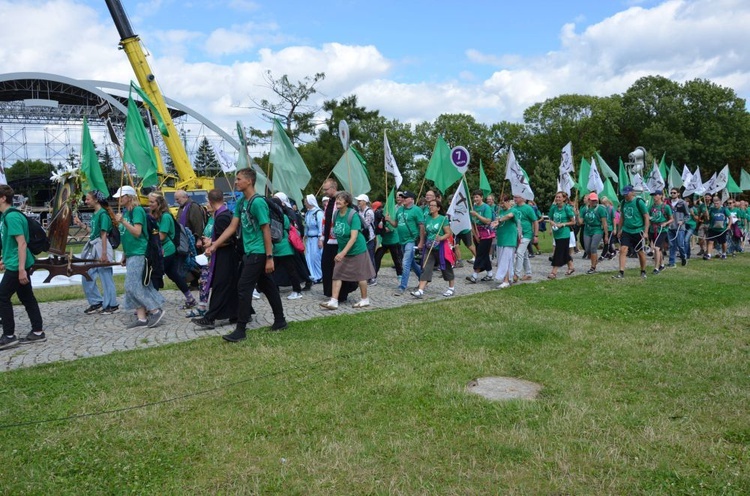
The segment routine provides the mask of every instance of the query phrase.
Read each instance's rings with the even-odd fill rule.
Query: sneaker
[[[200,317],[202,318],[197,318],[191,319],[191,322],[200,327],[207,329],[214,329],[215,327],[215,322],[204,317]]]
[[[654,269],[652,273],[655,275],[658,275],[660,272],[660,270],[658,269]]]
[[[466,279],[466,281],[472,284],[474,284],[477,282],[477,278],[473,276],[467,276]]]
[[[89,315],[91,315],[96,314],[100,312],[102,308],[102,304],[100,303],[98,304],[90,305],[89,307],[84,310],[84,314]]]
[[[401,296],[404,294],[405,290],[400,288],[398,288],[395,292],[394,290],[393,296]]]
[[[337,310],[339,306],[339,305],[338,301],[334,300],[330,300],[330,301],[324,303],[320,303],[320,307],[324,309],[331,310]]]
[[[704,260],[709,260],[711,259],[711,255],[709,254],[704,254],[703,257]]]
[[[472,258],[468,260],[467,263],[472,264],[475,262],[475,258]]]
[[[0,338],[0,350],[14,348],[20,344],[18,339],[15,335],[9,336],[3,334]]]
[[[728,257],[727,256],[724,252],[723,255],[722,253],[720,257],[723,261],[724,260]]]
[[[493,277],[488,275],[486,275],[479,280],[483,282],[493,281]]]
[[[252,298],[258,300],[256,299],[261,299],[261,297],[260,293],[256,290],[255,291],[254,289]]]
[[[684,266],[687,264],[687,260],[686,258],[682,258],[681,261],[681,265]]]
[[[307,280],[303,288],[302,287],[302,291],[310,291],[312,288],[313,283],[311,280]]]
[[[149,314],[147,319],[148,327],[152,328],[158,325],[164,315],[164,311],[161,309],[157,309],[156,312]]]
[[[111,315],[115,313],[119,312],[119,307],[120,306],[116,305],[114,306],[110,306],[103,309],[100,313],[103,315]]]
[[[148,327],[148,320],[142,320],[136,319],[125,327],[127,328],[125,329],[132,329],[143,328]]]
[[[591,267],[586,273],[587,274],[595,274],[597,272],[595,268]]]
[[[660,272],[664,270],[665,270],[665,266],[663,264],[658,267],[658,268]]]
[[[368,281],[368,285],[371,286],[375,286],[379,283],[377,283],[377,278],[373,278],[369,280]]]
[[[424,293],[422,290],[418,289],[415,291],[410,292],[410,294],[414,297],[418,299],[420,299],[423,297]]]
[[[612,276],[613,279],[622,279],[624,278],[624,274],[622,272],[618,272],[617,274]]]
[[[455,293],[454,288],[450,288],[450,286],[443,294],[444,297],[450,297],[454,295]]]
[[[676,266],[676,264],[669,264],[665,267],[668,268],[675,268]]]
[[[286,298],[289,300],[295,300],[300,299],[303,297],[302,293],[294,292],[294,291]]]
[[[503,282],[497,286],[497,289],[506,289],[510,287],[512,285],[508,282]]]
[[[281,320],[283,321],[275,322],[270,326],[269,331],[275,332],[279,332],[285,329],[287,329],[288,325],[287,321],[285,320]]]
[[[232,342],[238,342],[242,340],[246,339],[246,330],[235,329],[232,333],[221,336],[225,341]]]
[[[647,276],[645,271],[641,271],[641,278],[646,280]]]
[[[28,344],[41,343],[47,341],[46,334],[42,331],[39,335],[31,330],[26,336],[20,339],[20,344]]]
[[[358,309],[368,307],[370,306],[370,302],[369,298],[364,298],[366,299],[362,299],[358,302],[352,305],[353,308]]]

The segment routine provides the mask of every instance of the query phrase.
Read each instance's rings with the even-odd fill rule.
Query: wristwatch
[[[275,257],[271,254],[267,254],[266,257],[266,259],[272,259]]]

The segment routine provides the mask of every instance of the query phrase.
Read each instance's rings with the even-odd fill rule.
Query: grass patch
[[[748,311],[741,275],[750,269],[750,259],[743,257],[727,262],[698,262],[644,281],[632,274],[617,282],[605,274],[518,286],[514,289],[353,315],[340,315],[293,324],[280,335],[258,332],[236,346],[213,338],[9,372],[0,375],[0,480],[8,494],[157,493],[406,494],[750,494],[750,385]],[[469,379],[490,375],[519,377],[545,385],[539,400],[493,403],[463,391]],[[76,418],[11,428],[10,423],[70,417]]]

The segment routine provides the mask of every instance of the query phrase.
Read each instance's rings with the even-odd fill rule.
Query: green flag
[[[742,193],[743,190],[741,189],[733,179],[730,172],[727,175],[727,183],[726,188],[728,193]]]
[[[290,198],[294,199],[298,206],[302,206],[302,192],[311,179],[311,175],[299,153],[292,143],[278,120],[274,119],[271,148],[269,159],[273,166],[273,186],[276,191],[284,192]]]
[[[619,185],[618,183],[620,194],[622,194],[622,191],[625,186],[630,185],[630,181],[628,173],[623,162],[621,158],[619,158],[619,174],[618,172],[619,180]]]
[[[395,187],[391,189],[388,195],[384,211],[385,215],[391,216],[389,217],[395,220],[395,214],[397,206],[396,207],[395,195],[396,191]]]
[[[364,164],[358,158],[359,154],[352,150],[351,144],[334,167],[333,172],[338,179],[342,189],[348,191],[354,196],[368,193],[371,188]]]
[[[463,176],[452,163],[450,149],[442,136],[439,136],[434,149],[425,173],[425,178],[432,181],[435,185],[443,194]]]
[[[596,152],[595,155],[601,176],[605,177],[610,179],[616,183],[618,182],[618,176],[614,172],[608,165],[598,152]]]
[[[352,146],[351,145],[351,150],[356,156],[360,163],[361,163],[369,181],[369,171],[367,167],[367,163],[363,156],[359,153],[357,149]]]
[[[250,167],[250,161],[247,149],[247,143],[245,134],[244,129],[239,119],[236,124],[237,124],[238,137],[240,144],[239,154],[238,159],[236,165],[237,170],[246,168]]]
[[[134,100],[130,97],[128,101],[128,114],[125,129],[124,162],[135,167],[139,175],[142,179],[142,186],[146,187],[154,186],[158,183],[157,172],[157,161],[154,150],[143,122],[142,117]]]
[[[665,159],[666,153],[665,151],[664,153],[659,164],[659,170],[663,179],[666,181],[668,177],[668,171]]]
[[[81,163],[82,181],[82,188],[85,193],[94,190],[98,190],[103,194],[105,198],[109,197],[109,191],[103,176],[100,165],[90,133],[86,117],[84,117],[83,128]]]
[[[584,158],[582,158],[579,169],[578,183],[576,186],[579,192],[580,196],[585,196],[589,192],[588,187],[588,179],[590,171],[590,163]]]
[[[140,97],[144,104],[146,104],[151,110],[153,116],[156,121],[162,135],[168,138],[169,133],[166,125],[160,113],[157,108],[141,88],[138,87],[135,83],[131,81],[131,87]]]
[[[479,187],[482,191],[485,197],[491,193],[491,187],[487,177],[484,171],[483,166],[481,159],[480,158],[479,175]]]
[[[743,191],[750,190],[750,174],[749,174],[743,169],[741,169],[741,174],[740,187]]]
[[[681,188],[683,185],[681,175],[674,165],[675,164],[671,164],[669,172],[668,184],[670,188]]]
[[[619,208],[619,202],[618,197],[614,188],[609,178],[605,178],[604,183],[604,188],[600,196],[606,196],[613,204],[615,208]]]

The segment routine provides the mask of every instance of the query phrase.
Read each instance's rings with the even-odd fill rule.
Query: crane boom
[[[175,127],[163,96],[149,65],[146,59],[146,55],[141,45],[139,36],[134,33],[120,0],[105,0],[116,27],[121,38],[120,45],[125,52],[133,69],[139,85],[156,107],[166,125],[169,136],[162,136],[180,180],[173,186],[177,189],[213,189],[213,178],[203,177],[198,177],[191,165],[186,151]],[[160,164],[160,174],[164,175],[163,169]]]

